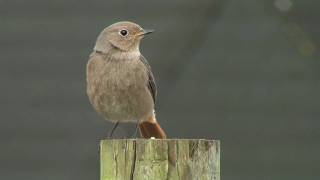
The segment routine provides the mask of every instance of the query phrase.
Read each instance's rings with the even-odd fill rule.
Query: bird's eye
[[[128,33],[128,31],[126,30],[121,30],[120,33],[122,36],[126,36]]]

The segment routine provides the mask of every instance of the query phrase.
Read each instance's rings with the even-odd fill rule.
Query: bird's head
[[[117,49],[121,51],[132,51],[139,50],[139,47],[141,39],[147,34],[149,34],[153,32],[153,30],[145,30],[139,26],[139,25],[132,22],[124,21],[123,22],[119,22],[111,25],[104,29],[100,34],[98,38],[94,49],[97,51],[107,52],[112,48]]]

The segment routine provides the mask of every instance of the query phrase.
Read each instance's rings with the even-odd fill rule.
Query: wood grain
[[[101,167],[101,180],[148,180],[150,179],[161,180],[220,180],[220,142],[217,140],[191,139],[167,139],[163,140],[157,139],[118,139],[116,140],[102,140],[100,145]]]

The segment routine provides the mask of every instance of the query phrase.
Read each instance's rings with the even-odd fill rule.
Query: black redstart
[[[87,92],[90,101],[95,110],[106,119],[117,124],[123,122],[132,122],[139,123],[140,132],[144,138],[148,138],[152,137],[159,138],[166,138],[165,133],[157,122],[155,116],[154,108],[157,91],[155,81],[149,65],[147,61],[140,52],[139,47],[141,39],[147,34],[151,33],[151,30],[145,30],[135,23],[129,22],[119,22],[109,26],[102,31],[98,37],[93,51],[87,65]]]

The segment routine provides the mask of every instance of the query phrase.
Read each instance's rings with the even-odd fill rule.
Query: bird
[[[126,21],[123,21],[112,24],[107,27],[99,34],[92,52],[89,57],[86,68],[87,92],[89,100],[95,111],[107,120],[115,124],[109,135],[110,138],[119,123],[136,123],[143,138],[149,138],[166,139],[166,134],[156,119],[155,112],[155,107],[157,92],[157,88],[154,77],[149,64],[145,57],[140,53],[140,43],[143,38],[155,30],[150,30],[144,29],[139,25],[133,22]]]

